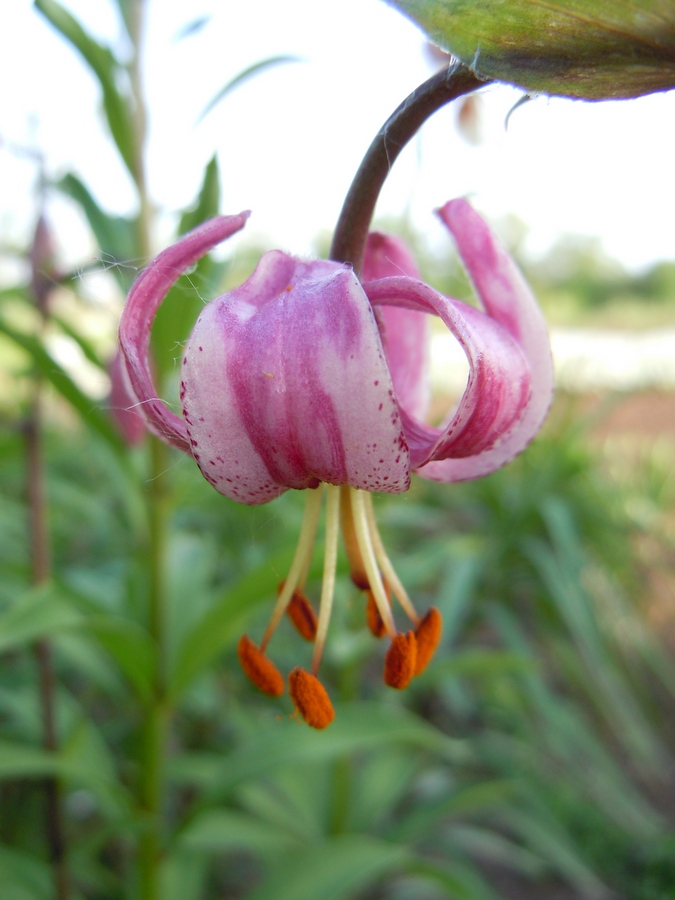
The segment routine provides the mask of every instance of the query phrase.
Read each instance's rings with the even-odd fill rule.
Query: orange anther
[[[367,591],[367,597],[366,616],[368,628],[375,638],[382,638],[387,631],[373,595],[371,591]]]
[[[415,628],[415,634],[417,645],[416,665],[414,674],[419,675],[425,669],[432,657],[441,638],[442,626],[442,618],[440,613],[435,607],[431,607]]]
[[[260,690],[268,695],[276,697],[283,694],[285,686],[283,677],[276,667],[251,640],[247,635],[242,635],[238,643],[237,652],[242,669],[253,684]]]
[[[309,641],[314,641],[317,629],[317,618],[309,601],[304,594],[297,590],[293,594],[286,611],[289,617],[302,637]]]
[[[331,701],[324,687],[316,677],[302,668],[296,667],[291,672],[289,676],[289,692],[296,707],[309,726],[318,729],[323,729],[331,723],[335,714]]]
[[[401,633],[396,634],[385,657],[384,680],[388,686],[399,689],[405,688],[415,674],[416,668],[417,647],[415,634],[412,630],[405,634]]]

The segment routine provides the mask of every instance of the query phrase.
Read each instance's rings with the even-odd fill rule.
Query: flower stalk
[[[480,79],[461,63],[457,62],[439,71],[411,93],[385,122],[368,149],[347,193],[334,233],[329,258],[336,261],[350,264],[357,275],[361,276],[368,233],[378,198],[391,167],[403,148],[419,130],[427,119],[446,104],[489,83]]]

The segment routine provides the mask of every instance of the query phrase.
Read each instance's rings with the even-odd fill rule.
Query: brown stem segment
[[[329,256],[334,261],[350,263],[358,277],[361,273],[367,235],[380,191],[395,160],[403,148],[432,114],[454,99],[486,85],[461,63],[455,63],[437,73],[412,92],[386,121],[371,144],[356,174],[345,200],[337,223]]]
[[[35,585],[44,584],[51,577],[51,559],[47,515],[47,503],[42,442],[41,392],[41,381],[36,374],[31,406],[25,426],[28,501],[32,580]],[[66,854],[66,845],[60,785],[56,778],[49,777],[44,780],[45,802],[45,827],[53,878],[55,900],[67,900],[70,894]],[[51,646],[47,639],[36,641],[34,651],[37,665],[44,748],[51,753],[56,752],[58,744],[55,717],[55,703],[56,683]]]

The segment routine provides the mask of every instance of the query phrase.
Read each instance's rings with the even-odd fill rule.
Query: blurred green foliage
[[[673,664],[644,626],[634,545],[637,529],[625,494],[602,475],[596,456],[571,429],[552,428],[517,461],[492,477],[442,490],[417,480],[408,496],[378,499],[378,517],[401,574],[421,608],[436,603],[446,622],[443,648],[418,684],[401,695],[381,685],[381,650],[363,627],[363,601],[342,570],[323,675],[338,709],[329,731],[316,734],[292,719],[291,705],[259,696],[239,671],[233,647],[241,630],[259,631],[290,558],[301,516],[301,497],[290,494],[262,508],[240,508],[214,493],[188,459],[176,455],[166,476],[172,491],[169,544],[168,665],[174,716],[170,737],[163,868],[166,898],[482,897],[546,895],[547,885],[567,883],[570,897],[623,896],[644,900],[675,895],[669,810],[655,801],[673,774],[664,720],[672,706]],[[135,796],[138,729],[148,707],[157,655],[148,630],[142,517],[132,494],[148,490],[142,476],[145,447],[128,453],[137,482],[120,468],[101,433],[83,423],[49,430],[47,455],[54,578],[41,589],[31,588],[20,421],[5,421],[0,444],[1,536],[0,686],[2,802],[0,817],[3,880],[19,896],[50,897],[40,820],[40,778],[55,772],[65,785],[67,824],[76,897],[133,897],[129,849],[143,824]],[[56,652],[60,749],[53,758],[42,750],[31,642],[48,635]],[[283,625],[272,652],[282,670],[308,660],[291,629]],[[521,893],[500,893],[509,882]]]

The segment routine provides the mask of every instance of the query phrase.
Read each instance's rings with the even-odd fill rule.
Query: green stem
[[[377,200],[385,180],[395,160],[403,148],[432,114],[451,101],[484,85],[472,72],[459,62],[438,72],[409,95],[384,124],[371,144],[357,172],[344,202],[335,230],[329,257],[334,260],[351,264],[358,277],[361,273],[367,236]]]
[[[139,794],[139,802],[142,819],[142,831],[138,848],[138,900],[160,900],[160,875],[163,852],[165,774],[166,748],[172,713],[167,699],[166,680],[166,563],[167,529],[170,499],[167,484],[167,454],[164,445],[152,436],[149,440],[151,462],[147,498],[148,524],[147,564],[149,568],[148,627],[156,649],[156,674],[152,701],[145,713],[141,734]],[[141,47],[146,4],[145,0],[133,0],[130,13],[130,33],[134,48],[134,55],[129,68],[134,104],[134,176],[139,204],[137,220],[137,245],[140,257],[149,261],[152,250],[153,208],[148,194],[144,155],[146,146],[147,116],[141,76]]]
[[[151,473],[148,485],[148,506],[149,538],[147,550],[147,563],[149,570],[148,605],[148,627],[156,649],[156,675],[152,701],[146,711],[141,736],[139,800],[143,823],[138,852],[139,882],[139,897],[143,900],[160,900],[160,867],[162,862],[164,825],[162,815],[165,784],[165,762],[167,738],[171,720],[171,710],[167,700],[166,677],[166,554],[169,496],[166,484],[166,447],[153,436],[150,440]]]

